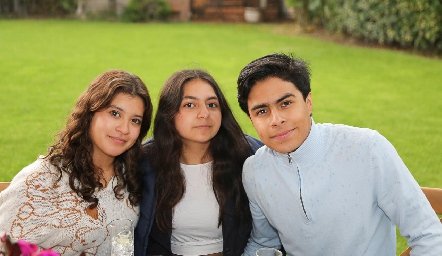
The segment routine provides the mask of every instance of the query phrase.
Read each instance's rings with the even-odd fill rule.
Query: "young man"
[[[283,245],[288,255],[332,255],[347,256],[362,255],[383,256],[396,255],[396,243],[395,224],[413,249],[410,255],[442,255],[442,226],[421,189],[406,167],[394,148],[384,137],[374,130],[331,124],[316,124],[311,116],[313,107],[309,69],[305,61],[283,54],[272,54],[253,61],[242,70],[238,79],[238,100],[241,108],[248,115],[265,146],[258,150],[255,155],[248,158],[243,167],[243,183],[249,198],[253,221],[253,230],[244,254],[255,255],[256,250],[262,247],[279,247]]]

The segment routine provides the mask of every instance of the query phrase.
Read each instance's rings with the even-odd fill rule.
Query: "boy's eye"
[[[263,109],[261,109],[256,112],[257,115],[261,115],[267,113],[267,110]]]
[[[282,102],[282,104],[283,108],[285,106],[291,105],[293,103],[290,101],[286,101]]]
[[[119,117],[120,115],[120,113],[119,112],[115,110],[111,110],[110,113],[112,115],[116,117]]]
[[[185,107],[191,108],[189,107],[194,107],[194,104],[192,103],[185,103],[184,106]]]

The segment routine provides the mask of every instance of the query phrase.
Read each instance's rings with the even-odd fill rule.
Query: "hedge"
[[[384,45],[398,45],[404,48],[411,48],[426,51],[436,51],[437,54],[442,54],[442,2],[438,0],[366,0],[362,1],[358,0],[326,0],[323,7],[324,24],[327,29],[336,32],[340,32],[368,41],[374,41]],[[311,10],[314,15],[320,13],[318,10]]]
[[[164,0],[131,0],[128,5],[127,5],[123,14],[122,20],[126,22],[145,22],[158,20],[165,21],[171,13],[171,8],[168,2]]]
[[[74,13],[76,9],[77,4],[77,0],[0,0],[0,17],[7,16],[25,17],[32,16],[50,17],[65,16]]]

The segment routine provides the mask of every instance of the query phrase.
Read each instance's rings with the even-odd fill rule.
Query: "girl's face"
[[[194,79],[184,85],[183,96],[179,110],[174,119],[176,128],[183,141],[184,146],[189,146],[193,144],[209,144],[211,139],[216,135],[221,125],[222,116],[217,95],[210,84],[200,79]]]
[[[114,98],[108,107],[94,113],[90,127],[90,134],[93,145],[93,155],[94,163],[98,164],[99,162],[112,160],[117,156],[123,153],[134,145],[139,135],[145,106],[143,100],[139,97],[135,97],[131,95],[123,93],[119,93]]]

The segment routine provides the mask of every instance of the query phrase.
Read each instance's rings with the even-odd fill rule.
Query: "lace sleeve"
[[[48,248],[57,243],[57,235],[56,228],[62,227],[65,220],[58,218],[60,208],[56,205],[61,203],[59,199],[61,195],[55,183],[58,177],[57,172],[44,160],[40,159],[26,167],[14,177],[9,187],[0,194],[0,230],[9,234],[14,240],[23,239],[29,242],[37,244],[42,247]]]

